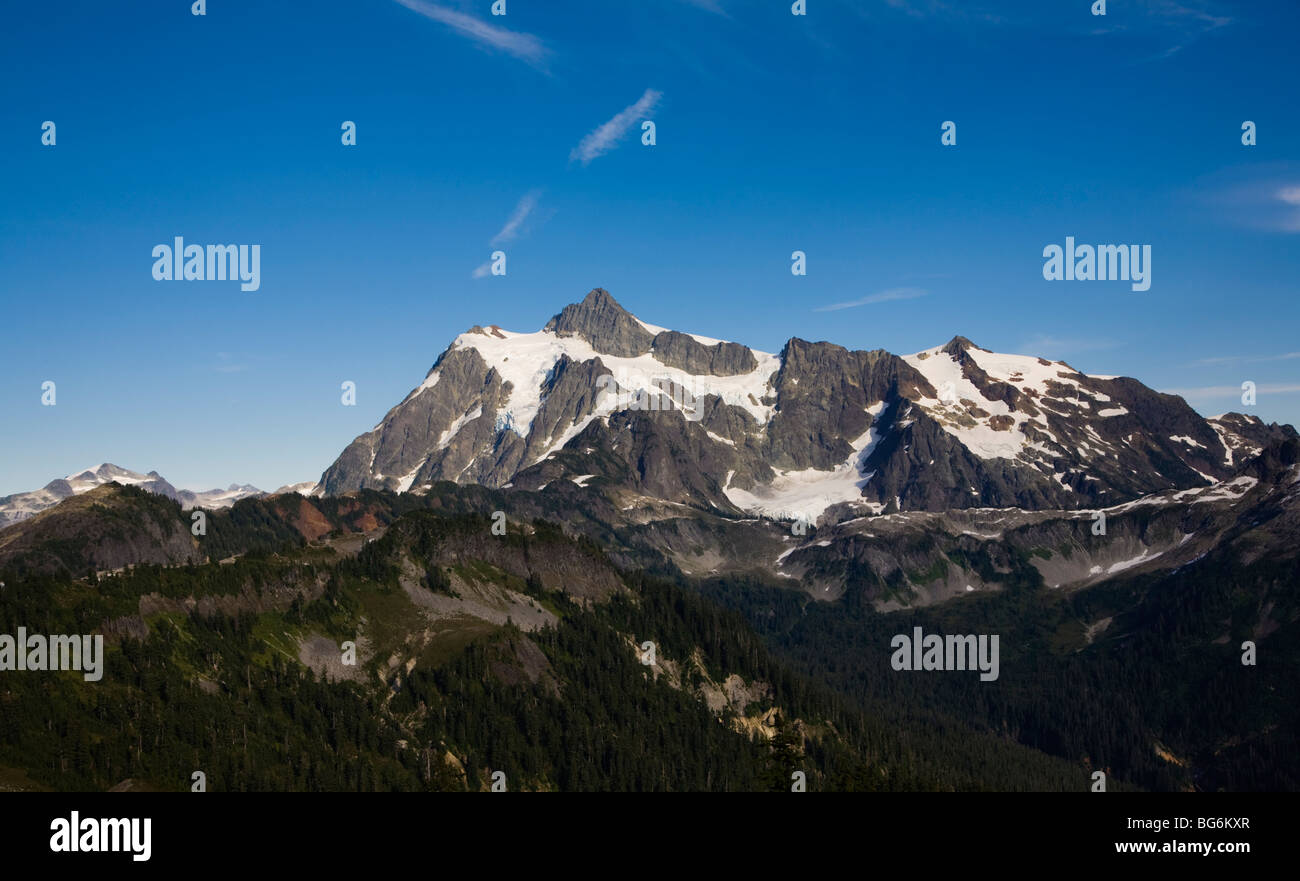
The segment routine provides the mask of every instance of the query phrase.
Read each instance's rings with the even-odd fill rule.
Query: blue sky
[[[0,494],[24,490],[101,461],[161,473],[178,486],[275,485],[314,478],[416,384],[453,337],[475,323],[530,331],[598,285],[646,321],[778,351],[789,336],[909,354],[961,334],[990,349],[1061,357],[1085,372],[1134,375],[1156,389],[1178,391],[1206,415],[1241,408],[1240,383],[1258,383],[1258,417],[1299,424],[1300,121],[1295,115],[1297,5],[1221,0],[1108,0],[1106,16],[1091,15],[1091,1],[808,0],[806,17],[781,0],[507,0],[507,16],[490,15],[491,0],[378,0],[306,3],[209,1],[201,18],[182,0],[25,5],[9,9],[0,43],[0,438]],[[155,282],[151,249],[180,235],[189,243],[261,245],[261,289],[247,293],[235,282]],[[1123,282],[1045,281],[1043,248],[1070,235],[1080,243],[1151,245],[1152,288],[1139,293]],[[506,277],[473,277],[498,246],[509,255]],[[808,253],[807,276],[790,274],[791,251]],[[656,121],[657,145],[641,145],[640,121]],[[57,382],[57,406],[41,406],[41,382]],[[341,406],[341,382],[357,383],[357,407]],[[357,146],[339,143],[343,120],[357,122]],[[940,145],[942,121],[957,123],[957,145]],[[1256,122],[1258,144],[1242,146],[1242,121]],[[56,122],[56,146],[40,144],[44,120]]]

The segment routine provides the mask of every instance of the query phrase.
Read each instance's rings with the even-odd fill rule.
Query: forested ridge
[[[1300,635],[1294,590],[1299,573],[1294,561],[1244,560],[1236,550],[1226,547],[1174,572],[1131,576],[1065,595],[1049,589],[1020,553],[1002,591],[925,608],[881,614],[868,601],[886,587],[857,574],[840,604],[828,605],[754,578],[715,578],[700,584],[702,594],[742,613],[782,660],[888,720],[934,719],[934,725],[967,726],[998,733],[1039,750],[1154,790],[1300,790]],[[994,683],[969,676],[894,672],[889,665],[891,637],[919,626],[927,633],[1000,634],[1000,676]],[[1257,664],[1243,665],[1241,645],[1247,640],[1259,643]],[[1107,623],[1089,641],[1088,624]]]
[[[880,614],[873,602],[896,587],[857,569],[845,573],[845,596],[830,604],[758,577],[689,578],[664,561],[647,569],[619,569],[598,537],[567,535],[553,515],[492,533],[492,519],[472,509],[492,492],[444,487],[425,499],[374,493],[312,501],[329,531],[309,542],[296,525],[304,500],[296,496],[251,500],[210,518],[203,564],[130,566],[112,575],[39,561],[85,553],[69,529],[15,557],[0,575],[0,633],[107,633],[109,650],[103,680],[90,684],[77,673],[0,673],[0,768],[55,790],[106,789],[127,780],[145,788],[184,789],[197,769],[213,790],[482,790],[502,771],[511,790],[789,790],[794,771],[804,772],[809,790],[1088,790],[1093,770],[1106,771],[1109,789],[1297,789],[1297,671],[1293,564],[1263,557],[1246,562],[1230,547],[1169,574],[1133,576],[1072,593],[1047,590],[1024,552],[1009,548],[998,565],[976,555],[954,561],[999,580],[1002,590],[920,609]],[[929,633],[1000,634],[1001,675],[901,673],[890,668],[890,638],[918,626]],[[112,530],[129,529],[129,505],[140,504],[135,523],[187,523],[176,503],[120,487],[126,510],[108,506]],[[365,648],[354,675],[331,669],[328,681],[301,648],[315,640],[335,648],[352,639]],[[503,615],[445,611],[431,624],[425,607],[495,602],[508,594],[535,612],[532,624]],[[1261,664],[1243,668],[1239,643],[1265,637]],[[729,676],[763,697],[736,704],[723,694]],[[637,657],[641,641],[653,641],[662,666],[651,670]]]
[[[193,771],[203,771],[211,790],[479,790],[489,786],[492,772],[504,772],[511,790],[789,790],[794,771],[804,771],[809,790],[1083,788],[1084,771],[991,736],[956,735],[949,755],[935,750],[950,734],[886,722],[776,661],[742,616],[664,579],[640,573],[620,573],[621,589],[601,602],[580,601],[537,576],[559,557],[588,559],[591,569],[611,566],[594,541],[569,539],[545,521],[497,538],[484,517],[415,511],[399,517],[385,535],[352,557],[286,540],[278,552],[255,550],[232,562],[172,567],[145,564],[105,578],[7,574],[0,602],[0,632],[84,633],[136,613],[144,596],[153,604],[143,639],[126,631],[110,640],[103,680],[85,683],[79,673],[6,674],[0,683],[0,766],[21,770],[40,785],[63,790],[104,789],[128,779],[145,788],[188,789]],[[512,623],[468,628],[412,652],[414,669],[387,668],[382,657],[371,658],[356,681],[325,680],[294,656],[295,641],[316,633],[338,641],[363,634],[395,651],[415,610],[398,582],[397,558],[424,560],[423,591],[454,593],[448,573],[474,571],[534,599],[556,615],[555,624],[527,633]],[[518,545],[538,569],[520,578],[480,562],[441,566],[431,560],[472,539]],[[771,688],[760,705],[711,711],[696,689],[730,675]],[[641,663],[632,640],[653,639],[660,656],[680,664],[685,682],[671,684]],[[737,715],[759,717],[772,709],[773,738],[738,730]],[[541,650],[544,672],[530,678],[519,662],[529,644]]]

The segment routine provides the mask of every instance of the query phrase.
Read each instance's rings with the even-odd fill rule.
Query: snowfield
[[[761,403],[762,398],[772,394],[771,378],[780,367],[780,358],[772,354],[751,350],[759,365],[753,372],[738,376],[721,376],[694,374],[663,364],[650,353],[630,358],[599,353],[579,337],[561,337],[551,332],[519,333],[500,331],[500,337],[469,333],[460,335],[454,342],[454,347],[475,349],[488,365],[497,369],[504,379],[514,385],[506,407],[512,418],[512,428],[522,437],[527,437],[541,404],[541,387],[563,354],[579,364],[596,358],[611,370],[621,389],[630,393],[643,391],[658,392],[656,381],[667,380],[681,386],[692,396],[714,395],[749,412],[760,425],[771,419],[773,407]]]
[[[723,492],[731,502],[745,511],[779,519],[805,519],[813,523],[828,508],[836,504],[860,499],[862,489],[872,477],[873,473],[861,474],[861,468],[881,438],[874,424],[867,432],[853,442],[854,453],[844,464],[831,471],[812,469],[778,472],[778,477],[770,483],[748,491],[730,486],[732,474],[728,473]],[[883,411],[884,403],[880,402],[866,409],[874,418]]]

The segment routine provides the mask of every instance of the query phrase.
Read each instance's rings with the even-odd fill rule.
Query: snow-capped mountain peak
[[[1178,397],[1160,394],[1127,377],[1085,375],[1062,361],[992,352],[963,337],[906,357],[791,338],[779,354],[652,325],[626,311],[604,289],[595,289],[582,302],[568,305],[540,330],[528,334],[479,325],[456,337],[417,387],[372,430],[358,437],[323,474],[318,491],[329,494],[362,488],[419,491],[439,480],[540,490],[563,478],[704,508],[782,516],[849,515],[894,507],[934,510],[970,507],[1076,508],[1118,503],[1153,492],[1202,486],[1227,477],[1246,453],[1291,430],[1235,414],[1207,422]]]

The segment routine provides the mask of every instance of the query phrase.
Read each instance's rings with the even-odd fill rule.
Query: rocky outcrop
[[[716,376],[737,376],[753,372],[758,365],[752,351],[746,346],[729,342],[721,342],[711,345],[705,345],[689,335],[675,331],[664,331],[653,337],[652,350],[656,359],[668,366],[678,368],[692,374],[706,374]]]
[[[621,307],[606,290],[598,288],[591,291],[581,303],[568,305],[543,328],[561,337],[577,336],[588,342],[596,351],[622,357],[633,357],[650,352],[655,335]]]

